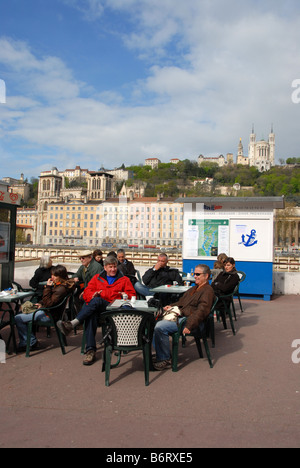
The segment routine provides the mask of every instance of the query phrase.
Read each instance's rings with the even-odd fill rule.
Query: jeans
[[[139,282],[136,282],[134,286],[135,289],[138,294],[144,296],[144,297],[149,296],[153,296],[154,294],[150,292],[150,289],[146,286]]]
[[[15,316],[15,321],[18,332],[19,338],[20,340],[19,347],[23,347],[27,345],[27,323],[31,321],[33,316],[33,313],[29,314],[19,314]],[[36,313],[35,318],[35,319],[47,322],[49,321],[49,319],[46,315],[44,311],[41,309]],[[32,333],[31,335],[30,346],[32,346],[37,342],[36,338]]]
[[[156,325],[154,330],[153,343],[155,348],[157,361],[169,360],[171,357],[169,339],[169,335],[176,333],[178,329],[177,322],[174,322],[166,320],[160,320]],[[184,317],[178,319],[180,324]]]
[[[101,312],[105,312],[107,307],[110,303],[99,297],[95,297],[89,304],[84,304],[81,310],[76,317],[82,325],[85,321],[86,352],[87,351],[92,350],[96,351],[96,336],[98,320],[98,316]]]
[[[170,360],[171,357],[169,341],[169,335],[176,333],[178,329],[177,322],[173,322],[166,320],[160,320],[156,325],[154,330],[153,341],[153,346],[155,347],[156,353],[157,361]],[[197,329],[192,330],[192,332],[196,332],[205,333],[205,325],[202,321]],[[178,319],[178,325],[184,320],[184,316]]]

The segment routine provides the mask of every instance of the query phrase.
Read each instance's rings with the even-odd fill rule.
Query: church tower
[[[249,160],[247,156],[244,155],[243,149],[242,138],[240,138],[239,145],[238,144],[237,162],[238,165],[247,165],[249,164]]]
[[[256,135],[254,131],[254,123],[252,126],[252,132],[250,135],[250,140],[248,148],[248,153],[250,167],[251,166],[255,165],[255,151],[256,139]]]
[[[275,165],[275,135],[273,131],[273,123],[271,127],[271,132],[269,135],[269,157],[270,165],[271,167]]]

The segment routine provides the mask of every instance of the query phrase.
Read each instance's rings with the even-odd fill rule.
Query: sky
[[[274,125],[276,160],[300,156],[300,0],[103,0],[0,0],[0,177],[38,177],[41,171],[56,167],[60,170],[71,169],[78,165],[88,170],[113,169],[122,165],[143,164],[147,157],[157,157],[164,163],[173,158],[196,160],[200,154],[209,157],[230,153],[236,157],[240,137],[247,155],[252,124],[258,140],[267,138]]]

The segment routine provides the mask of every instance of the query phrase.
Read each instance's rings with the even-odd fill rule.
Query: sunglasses
[[[194,276],[198,277],[199,276],[203,274],[206,274],[204,273],[194,273]]]

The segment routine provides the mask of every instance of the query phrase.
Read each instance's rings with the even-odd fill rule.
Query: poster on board
[[[10,242],[10,223],[0,222],[0,263],[7,263],[9,262]]]
[[[229,254],[229,219],[208,219],[198,218],[192,215],[190,215],[185,226],[184,251],[184,258],[215,257],[222,252]]]
[[[272,226],[269,219],[246,219],[231,220],[230,225],[230,254],[236,259],[247,261],[269,262],[272,261],[273,255]]]

